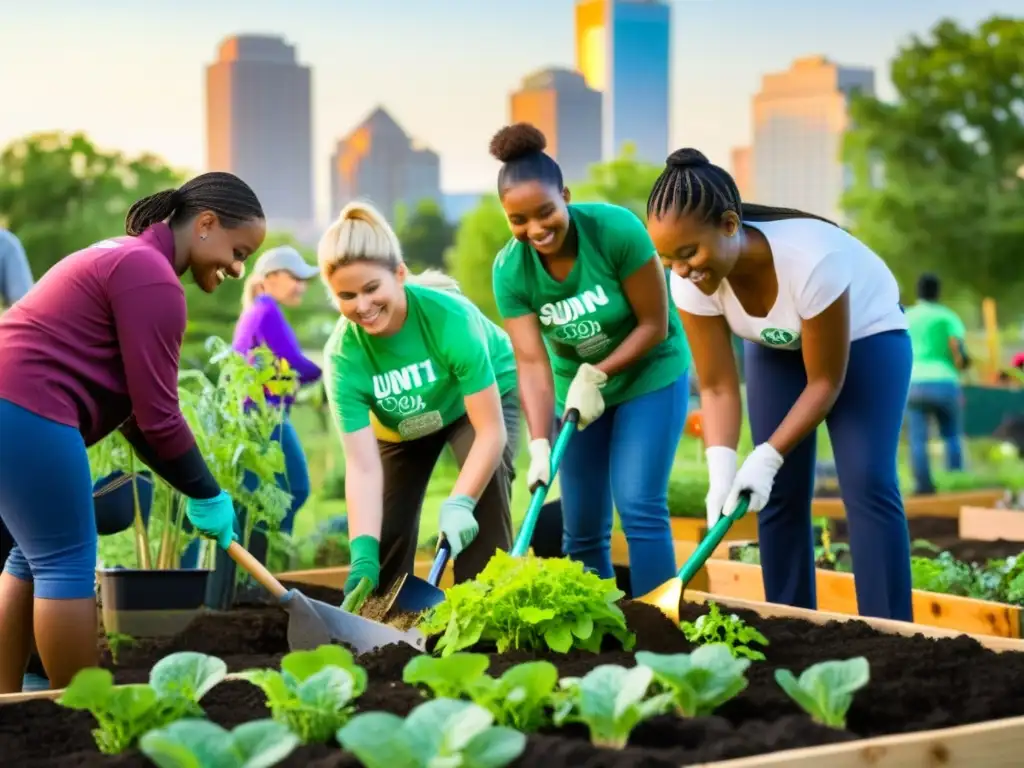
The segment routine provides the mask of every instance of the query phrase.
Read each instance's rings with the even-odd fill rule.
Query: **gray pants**
[[[383,469],[383,514],[380,550],[382,558],[380,585],[390,585],[401,573],[412,573],[416,554],[421,509],[430,477],[445,446],[450,446],[461,469],[476,436],[473,427],[465,415],[440,431],[408,442],[394,443],[377,440]],[[508,438],[501,462],[478,502],[474,513],[480,527],[478,537],[454,561],[454,578],[456,583],[474,579],[498,549],[509,551],[512,543],[510,500],[515,458],[519,440],[520,414],[518,392],[513,390],[502,397],[502,408]]]

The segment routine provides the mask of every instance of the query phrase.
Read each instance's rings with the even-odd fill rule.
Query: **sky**
[[[128,152],[153,151],[185,171],[202,172],[205,161],[204,67],[213,61],[219,41],[236,33],[280,34],[297,47],[300,61],[313,67],[314,109],[314,163],[319,209],[326,205],[330,154],[335,143],[378,105],[383,105],[411,135],[441,154],[443,189],[447,192],[480,192],[492,188],[497,166],[487,155],[488,138],[509,119],[508,95],[528,72],[548,66],[574,66],[573,0],[517,0],[503,5],[491,0],[187,0],[151,4],[121,0],[0,1],[0,146],[33,131],[84,130],[100,145]],[[794,58],[823,53],[841,64],[875,67],[880,97],[892,98],[887,64],[910,34],[925,34],[941,16],[972,24],[995,13],[1019,16],[1024,8],[1020,0],[673,0],[671,138],[674,147],[695,146],[719,164],[728,165],[730,148],[750,141],[750,103],[764,73],[785,70]]]

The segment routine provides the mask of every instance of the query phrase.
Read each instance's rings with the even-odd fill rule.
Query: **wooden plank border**
[[[905,512],[907,517],[940,517],[959,518],[961,506],[991,507],[1003,496],[1004,491],[999,489],[923,495],[910,495],[903,498]],[[840,519],[845,518],[845,510],[841,498],[813,499],[812,506],[812,515]]]
[[[988,541],[1004,540],[1024,542],[1024,511],[1001,509],[973,506],[964,506],[960,509],[958,534],[961,539]]]

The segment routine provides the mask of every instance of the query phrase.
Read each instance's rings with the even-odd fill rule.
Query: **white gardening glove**
[[[550,469],[551,447],[549,441],[544,438],[531,440],[528,446],[530,461],[527,476],[528,489],[531,493],[541,484],[550,486]]]
[[[705,452],[708,468],[709,490],[705,499],[707,525],[709,529],[717,523],[725,506],[726,500],[729,496],[737,471],[737,454],[735,450],[724,446],[709,446]]]
[[[571,383],[566,397],[565,412],[575,409],[579,412],[577,428],[581,430],[599,418],[604,411],[604,400],[599,390],[607,383],[607,375],[588,363],[582,363]]]
[[[739,468],[724,506],[725,513],[732,514],[739,502],[740,494],[745,491],[750,492],[749,512],[758,512],[766,506],[777,473],[784,461],[780,453],[768,443],[762,443],[756,447]]]

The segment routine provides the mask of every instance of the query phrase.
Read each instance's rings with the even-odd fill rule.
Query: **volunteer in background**
[[[459,293],[456,282],[435,270],[412,276],[403,261],[399,240],[384,218],[367,204],[353,203],[346,206],[319,242],[318,255],[321,276],[342,315],[324,350],[326,393],[344,445],[346,464],[346,497],[352,564],[345,590],[349,593],[365,576],[377,586],[388,586],[399,574],[412,572],[418,539],[420,512],[430,477],[446,444],[451,447],[461,470],[440,511],[439,530],[451,545],[456,583],[475,577],[498,549],[507,550],[511,544],[510,491],[519,420],[515,365],[508,336]]]
[[[666,274],[641,220],[628,209],[603,203],[572,204],[558,165],[545,151],[544,134],[526,123],[505,127],[492,138],[490,153],[503,164],[498,177],[498,190],[513,236],[494,262],[493,281],[496,303],[514,347],[527,422],[531,437],[528,486],[550,482],[550,441],[552,413],[579,410],[579,432],[570,440],[559,470],[565,553],[607,579],[614,575],[610,552],[613,506],[618,510],[629,548],[632,594],[642,595],[676,575],[676,567],[667,500],[669,477],[685,420],[688,398],[689,351],[678,314],[667,291]]]
[[[850,532],[858,607],[862,615],[911,621],[912,617],[908,532],[897,476],[897,449],[911,372],[912,350],[896,281],[881,258],[833,222],[799,211],[742,203],[733,178],[693,148],[672,153],[648,200],[648,228],[664,262],[685,280],[673,283],[700,381],[702,422],[709,469],[708,522],[735,510],[740,494],[748,491],[757,520],[766,600],[809,609],[816,608],[814,552],[811,512],[817,427],[824,421],[828,427]],[[730,333],[744,338],[747,407],[755,448],[738,469],[736,451],[741,425],[741,394]]]
[[[97,537],[87,447],[119,428],[145,463],[188,498],[186,513],[195,528],[227,548],[233,538],[233,503],[212,476],[179,409],[177,384],[180,349],[186,325],[186,303],[179,277],[189,270],[202,290],[213,292],[226,275],[240,276],[246,258],[260,246],[266,232],[260,201],[246,184],[229,173],[210,173],[136,202],[127,213],[126,236],[102,241],[60,260],[0,320],[0,516],[16,541],[0,578],[0,694],[20,691],[33,636],[52,688],[64,688],[79,669],[97,664],[95,584]]]

